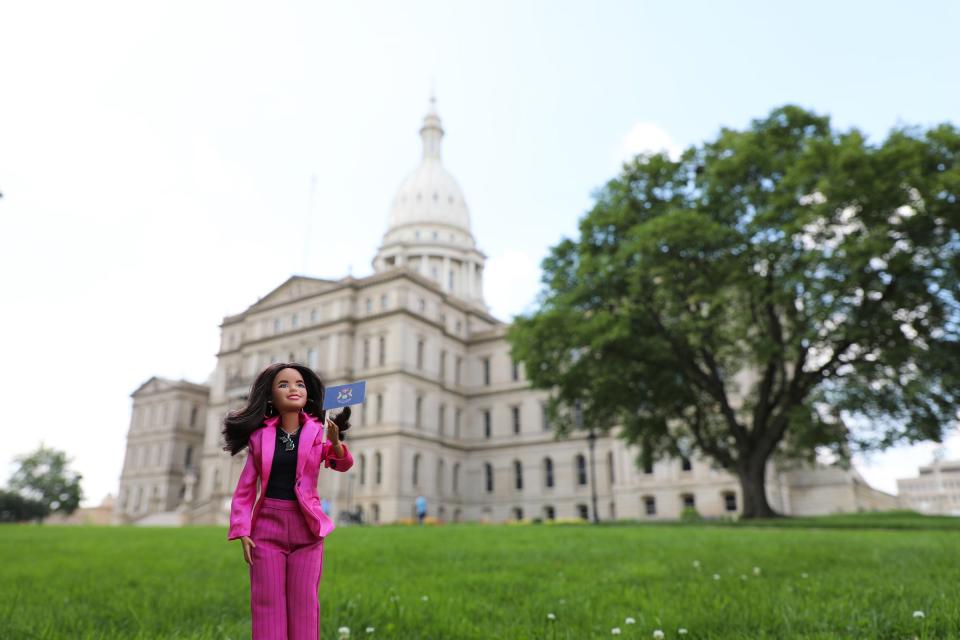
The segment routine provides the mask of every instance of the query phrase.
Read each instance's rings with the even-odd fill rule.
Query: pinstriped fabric
[[[252,634],[253,640],[319,640],[319,626],[320,614],[318,592],[323,560],[323,538],[319,539],[311,533],[296,501],[264,498],[263,506],[255,523],[251,538],[257,546],[252,551],[252,563],[250,567]]]

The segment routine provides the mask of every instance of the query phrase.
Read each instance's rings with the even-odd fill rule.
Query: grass
[[[619,522],[598,527],[579,525],[452,525],[433,527],[338,528],[329,538],[320,590],[322,637],[336,640],[338,626],[349,626],[352,638],[510,638],[514,639],[651,638],[657,628],[668,638],[960,638],[960,609],[956,595],[960,521],[893,513],[756,523],[647,526]],[[176,528],[0,526],[0,638],[91,638],[104,639],[189,638],[250,638],[249,579],[238,542],[227,542],[224,527]]]

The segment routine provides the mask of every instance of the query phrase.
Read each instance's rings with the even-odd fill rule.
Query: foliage
[[[17,522],[24,522],[30,520],[42,520],[48,513],[44,504],[40,501],[28,499],[17,493],[8,491],[0,490],[0,523]]]
[[[703,455],[740,476],[744,494],[744,516],[771,515],[763,489],[765,464],[776,451],[784,460],[812,460],[825,449],[847,461],[854,451],[941,438],[956,418],[960,399],[960,134],[953,126],[895,129],[881,144],[872,144],[858,131],[835,132],[828,118],[786,105],[742,131],[724,129],[715,140],[688,149],[676,162],[664,155],[639,156],[597,194],[595,207],[580,221],[578,239],[563,239],[544,260],[540,310],[515,322],[509,334],[515,359],[521,360],[534,386],[555,391],[549,409],[560,431],[571,429],[573,408],[578,402],[585,423],[603,429],[618,427],[629,442],[639,445],[642,463],[663,456]]]
[[[42,445],[35,452],[14,458],[19,467],[9,479],[9,487],[27,498],[41,503],[44,511],[43,516],[56,512],[70,515],[78,508],[82,499],[81,474],[68,469],[68,460],[65,453]]]

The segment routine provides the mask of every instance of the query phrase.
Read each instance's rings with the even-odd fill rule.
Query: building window
[[[462,357],[457,355],[455,363],[455,385],[461,385],[461,380]]]
[[[416,360],[416,367],[419,371],[423,369],[425,343],[423,339],[418,339],[417,343]]]
[[[454,289],[454,271],[450,269],[448,276],[448,290],[451,291]]]
[[[519,364],[516,360],[512,360],[511,365],[511,378],[514,382],[519,380]]]
[[[462,325],[461,321],[457,320],[455,324],[455,332],[458,336],[461,333]]]
[[[388,298],[387,294],[382,294],[380,298],[380,308],[382,309],[386,309],[388,305]]]
[[[380,452],[376,452],[374,457],[375,463],[375,483],[380,486],[382,479],[382,456]]]
[[[514,434],[519,434],[521,430],[520,421],[520,407],[518,406],[511,407],[512,425]]]
[[[653,516],[656,515],[656,499],[652,496],[644,496],[643,498],[645,514],[649,516]]]
[[[360,426],[367,426],[367,409],[363,406],[355,408],[354,412],[359,412],[360,420]]]
[[[690,459],[685,456],[681,456],[681,467],[683,472],[688,472],[692,470],[692,465]]]
[[[614,459],[614,455],[611,450],[607,455],[607,461],[609,477],[609,482],[612,486],[615,481]]]
[[[364,338],[363,343],[363,355],[362,360],[364,369],[370,366],[370,338]]]
[[[313,310],[312,308],[310,315],[310,319],[311,323],[316,323],[319,319],[319,314],[318,309],[314,308]]]
[[[445,416],[446,408],[445,404],[440,404],[438,411],[438,432],[440,436],[443,436],[445,431]]]
[[[298,326],[298,314],[293,314],[291,317],[291,327],[293,328],[297,328]]]
[[[551,458],[548,457],[544,459],[544,470],[545,484],[547,488],[554,488],[554,466]]]
[[[485,487],[487,493],[492,493],[494,490],[494,485],[493,468],[490,463],[484,463],[485,477]]]
[[[307,352],[307,360],[308,366],[312,369],[317,369],[317,353],[316,349],[310,348]]]
[[[548,411],[546,403],[542,402],[540,405],[541,407],[541,411],[542,427],[543,431],[551,431],[551,425],[549,419]]]
[[[367,314],[370,314],[372,311],[372,299],[370,298],[366,298],[365,303],[365,309]]]
[[[412,477],[412,483],[414,487],[418,486],[419,478],[419,466],[421,457],[419,453],[418,453],[413,456]]]
[[[726,512],[737,512],[737,503],[736,494],[733,492],[725,492],[723,495],[725,507]]]
[[[191,466],[192,462],[193,446],[188,445],[186,449],[185,456],[184,466],[189,468]]]
[[[644,460],[643,464],[644,470],[644,474],[649,475],[653,474],[653,462],[652,458],[648,460]]]
[[[585,457],[581,454],[578,454],[575,459],[575,463],[577,474],[577,484],[584,487],[587,483],[587,470]]]
[[[491,414],[491,410],[483,410],[483,424],[484,438],[490,438],[492,434]]]
[[[519,521],[523,520],[523,511],[521,507],[515,507],[514,506],[513,511],[514,520]]]
[[[587,505],[582,503],[577,505],[577,509],[578,517],[584,520],[589,520],[589,511]]]
[[[377,424],[382,424],[383,420],[383,398],[382,394],[376,394],[376,418]]]
[[[516,490],[521,491],[523,490],[523,483],[522,464],[519,460],[515,460],[514,462],[515,486]]]
[[[378,343],[378,351],[379,365],[382,366],[385,364],[385,354],[386,350],[385,341],[385,336],[380,336]]]
[[[544,511],[545,519],[550,521],[555,520],[556,516],[555,507],[549,505],[544,506]]]
[[[422,425],[422,416],[423,400],[423,396],[418,395],[416,399],[415,412],[415,427],[419,429]]]
[[[282,319],[278,318],[276,318],[274,322],[274,332],[277,333],[281,332],[282,328]]]
[[[373,523],[380,523],[380,513],[379,506],[376,502],[371,505],[371,514]]]
[[[439,459],[437,464],[436,483],[436,490],[439,496],[444,494],[443,478],[444,476],[445,467],[443,459]]]
[[[445,383],[445,378],[446,358],[447,354],[445,350],[441,350],[439,358],[439,379],[441,383]]]
[[[452,486],[454,495],[459,493],[459,476],[460,464],[456,462],[453,467],[452,478]]]
[[[191,408],[189,424],[190,427],[195,427],[196,423],[196,420],[198,412],[198,408],[195,404]]]
[[[694,494],[686,493],[681,495],[684,508],[695,508],[695,501]]]
[[[366,466],[366,458],[364,454],[360,454],[359,459],[359,483],[361,486],[365,484]]]
[[[424,298],[419,298],[418,301],[418,308],[420,312],[425,312],[426,308],[426,303]]]
[[[490,358],[483,358],[482,362],[483,368],[483,383],[486,387],[490,385]]]
[[[457,408],[455,411],[454,430],[454,438],[460,438],[461,413],[461,409]]]

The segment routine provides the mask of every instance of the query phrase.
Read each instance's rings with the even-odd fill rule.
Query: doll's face
[[[286,368],[279,371],[275,376],[272,388],[272,402],[279,413],[299,412],[305,406],[307,399],[307,389],[300,372],[293,368]]]

